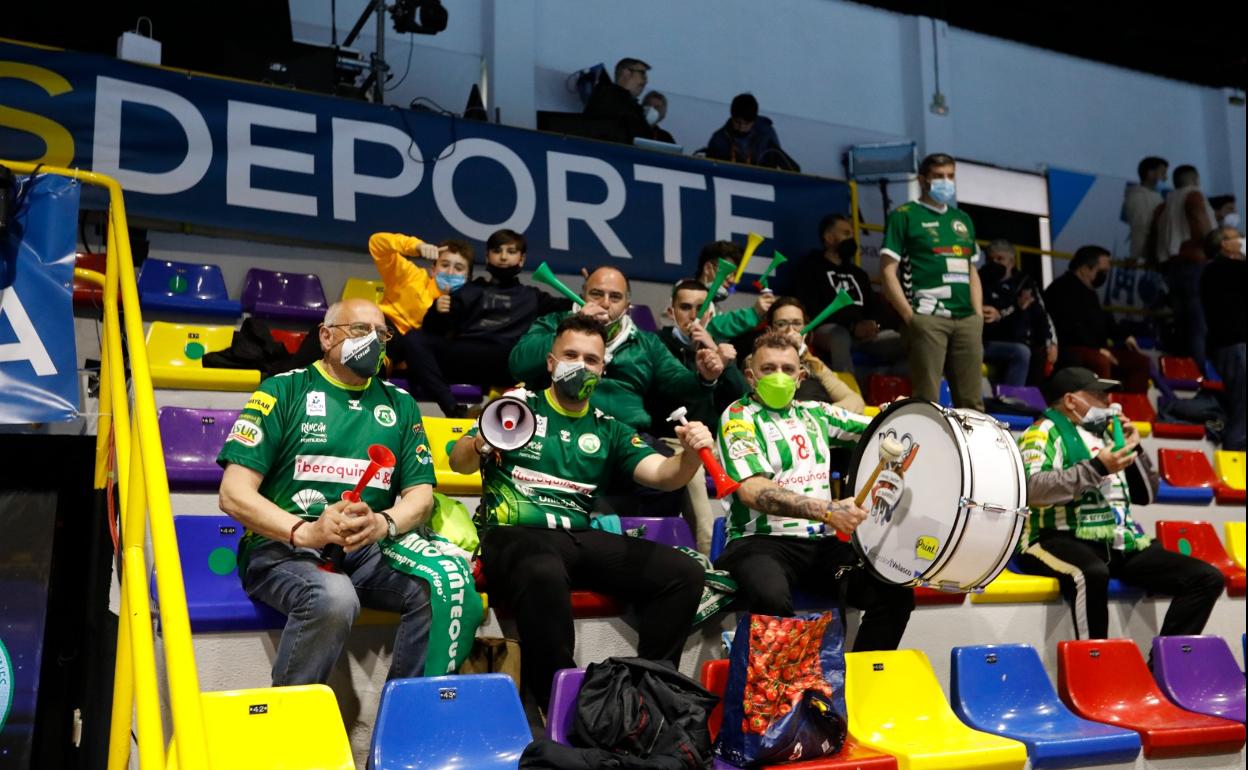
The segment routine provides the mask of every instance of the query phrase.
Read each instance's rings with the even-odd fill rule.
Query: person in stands
[[[402,234],[379,232],[369,237],[369,250],[383,283],[383,294],[379,306],[399,338],[411,331],[420,327],[427,312],[439,300],[449,308],[451,294],[472,278],[474,253],[471,245],[460,239],[447,239],[437,244],[427,243],[416,237]],[[428,260],[434,265],[432,274],[412,262],[417,258]],[[400,345],[390,345],[390,352],[401,359]]]
[[[625,140],[630,143],[638,136],[649,137],[652,124],[647,118],[646,110],[639,101],[648,81],[649,64],[637,58],[622,58],[614,67],[614,82],[604,80],[595,87],[583,111],[585,117],[613,120],[619,124]]]
[[[798,347],[800,360],[805,376],[799,384],[795,397],[802,401],[816,401],[830,404],[860,415],[866,406],[863,398],[817,357],[812,353],[801,333],[807,322],[806,309],[800,301],[793,297],[778,297],[768,312],[764,334],[778,333],[792,340]],[[751,363],[748,356],[744,368],[751,369]]]
[[[1210,261],[1201,278],[1201,295],[1208,321],[1206,343],[1208,357],[1224,384],[1224,397],[1227,403],[1227,418],[1222,439],[1222,450],[1245,452],[1245,400],[1248,396],[1248,379],[1245,375],[1248,343],[1248,318],[1243,305],[1248,292],[1248,265],[1245,261],[1242,235],[1233,228],[1224,226],[1211,232],[1206,238],[1206,252]]]
[[[758,101],[752,94],[745,93],[735,96],[731,103],[729,120],[710,137],[706,150],[706,158],[793,171],[801,171],[796,162],[782,149],[771,119],[760,115]]]

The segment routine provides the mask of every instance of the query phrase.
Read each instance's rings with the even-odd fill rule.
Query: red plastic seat
[[[1188,488],[1212,488],[1219,484],[1208,459],[1202,451],[1164,448],[1158,450],[1158,469],[1161,476],[1168,483],[1177,487]]]
[[[895,770],[899,767],[896,758],[876,751],[856,743],[848,734],[842,750],[835,757],[767,766],[795,770]],[[708,660],[702,666],[700,678],[704,688],[721,699],[708,718],[708,727],[712,740],[716,738],[722,722],[723,705],[722,700],[725,691],[729,673],[729,660]]]
[[[867,400],[870,405],[878,406],[899,399],[910,397],[912,393],[911,381],[906,376],[897,376],[873,374],[868,381],[868,396]]]
[[[948,592],[922,586],[917,586],[915,590],[915,605],[961,605],[965,600],[967,594],[958,592]]]
[[[1085,718],[1135,730],[1140,734],[1145,757],[1157,758],[1238,752],[1245,744],[1245,728],[1243,724],[1182,709],[1165,698],[1157,686],[1139,650],[1131,639],[1061,641],[1058,645],[1058,687],[1061,698],[1072,711]]]
[[[103,301],[103,288],[75,277],[73,283],[72,304],[75,306],[102,307]],[[78,253],[76,256],[75,267],[89,270],[104,274],[106,267],[106,253]]]
[[[1171,387],[1176,389],[1193,390],[1202,389],[1214,391],[1220,391],[1224,389],[1224,384],[1219,380],[1209,380],[1200,370],[1195,360],[1189,357],[1169,356],[1160,356],[1160,371],[1162,376]]]
[[[274,340],[283,344],[289,354],[294,355],[307,336],[307,331],[294,331],[275,329],[270,329],[270,333]]]
[[[1110,401],[1121,405],[1125,416],[1134,422],[1144,422],[1151,423],[1153,427],[1153,435],[1158,437],[1199,440],[1205,438],[1205,429],[1203,425],[1191,425],[1179,423],[1166,423],[1158,422],[1156,413],[1146,394],[1140,393],[1119,393],[1109,393]]]
[[[1244,596],[1246,576],[1245,569],[1234,563],[1227,553],[1212,525],[1207,522],[1159,521],[1155,524],[1156,537],[1167,550],[1192,556],[1207,562],[1217,568],[1223,575],[1226,581],[1228,595]]]

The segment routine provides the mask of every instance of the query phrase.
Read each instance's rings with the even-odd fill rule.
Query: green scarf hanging
[[[1068,505],[1074,507],[1076,516],[1075,537],[1086,540],[1113,542],[1117,529],[1117,522],[1111,505],[1099,488],[1086,489],[1079,499]],[[1063,414],[1053,408],[1045,409],[1044,416],[1053,422],[1062,449],[1063,469],[1072,467],[1078,463],[1092,459],[1090,452],[1073,423]]]

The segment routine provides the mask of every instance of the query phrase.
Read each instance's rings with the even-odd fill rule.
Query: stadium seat
[[[911,383],[907,377],[899,376],[872,374],[868,380],[867,403],[874,406],[880,406],[886,403],[908,397],[912,394]]]
[[[955,647],[951,652],[950,699],[957,715],[972,728],[1024,742],[1033,770],[1133,762],[1140,752],[1141,742],[1136,732],[1078,718],[1059,700],[1036,649],[1024,644]]]
[[[224,471],[216,462],[216,457],[224,443],[239,413],[237,410],[221,410],[174,407],[162,407],[159,411],[158,423],[170,488],[176,490],[217,491]]]
[[[1121,405],[1125,416],[1134,423],[1142,439],[1153,435],[1153,424],[1156,419],[1156,413],[1148,399],[1147,394],[1139,393],[1126,393],[1116,392],[1108,394],[1110,401]]]
[[[897,758],[863,746],[848,735],[841,751],[831,757],[765,766],[759,766],[788,770],[894,770],[898,767]],[[722,723],[723,700],[729,673],[729,660],[708,660],[702,664],[700,676],[702,686],[708,691],[721,699],[708,718],[708,727],[712,740],[716,738]],[[712,765],[712,770],[734,770],[734,766],[716,758]]]
[[[72,296],[72,304],[76,307],[102,307],[103,299],[103,288],[87,281],[75,277],[73,281]],[[106,271],[106,253],[80,253],[76,254],[75,267],[93,271],[102,274]]]
[[[270,329],[270,334],[274,340],[282,344],[290,355],[294,355],[307,337],[308,331],[295,331],[275,329]]]
[[[551,740],[566,745],[571,745],[569,738],[574,723],[576,702],[585,674],[585,669],[561,669],[555,673],[549,706],[547,710],[546,737]]]
[[[1190,711],[1245,723],[1245,678],[1225,640],[1217,636],[1160,636],[1153,639],[1152,650],[1153,674],[1162,692],[1177,705]]]
[[[1245,452],[1238,452],[1222,450],[1214,450],[1214,468],[1218,483],[1215,487],[1215,497],[1219,503],[1244,505],[1246,499],[1245,494]]]
[[[972,604],[995,603],[1027,603],[1056,601],[1061,599],[1057,578],[1017,573],[1007,568],[1002,572],[980,592],[971,594]]]
[[[223,350],[231,346],[235,329],[227,326],[204,326],[158,322],[152,322],[147,334],[147,344],[153,387],[160,388],[226,391],[253,391],[260,382],[260,372],[256,370],[209,368],[203,367],[201,359],[205,353]]]
[[[1159,521],[1155,525],[1157,538],[1167,550],[1191,556],[1202,560],[1218,568],[1225,578],[1228,594],[1238,596],[1245,595],[1245,569],[1235,564],[1227,554],[1212,525],[1207,522]]]
[[[953,408],[953,401],[950,387],[947,379],[942,378],[940,382],[938,398],[938,403],[942,406],[949,408]]]
[[[1168,701],[1158,688],[1139,650],[1131,639],[1064,640],[1058,643],[1058,689],[1064,703],[1080,717],[1135,730],[1140,734],[1144,755],[1149,758],[1157,758],[1238,752],[1245,743],[1245,728],[1242,724],[1185,710]]]
[[[1110,578],[1107,588],[1108,598],[1112,600],[1135,601],[1145,597],[1146,592],[1139,588],[1124,583],[1116,578]],[[1025,570],[1016,552],[1007,563],[1007,570],[1022,576],[1037,577],[1048,577],[1032,575]],[[1055,581],[1057,578],[1048,578]],[[984,601],[993,601],[989,599]]]
[[[316,275],[278,272],[252,268],[246,273],[241,298],[243,309],[255,316],[263,318],[314,323],[321,321],[328,306],[320,280]]]
[[[849,718],[849,731],[856,741],[876,750],[896,756],[900,770],[958,770],[966,768],[979,768],[995,770],[1022,769],[1028,760],[1026,746],[1020,742],[966,727],[954,714],[925,654],[917,650],[846,653],[846,701]]]
[[[482,488],[480,473],[458,474],[450,468],[449,455],[454,443],[476,424],[474,420],[436,417],[424,417],[422,419],[432,454],[438,491],[448,495],[480,495]]]
[[[1182,390],[1198,390],[1204,380],[1204,376],[1193,358],[1164,355],[1160,357],[1160,371],[1162,377],[1170,388]]]
[[[626,531],[635,529],[644,528],[643,539],[672,546],[681,546],[696,550],[696,545],[687,523],[682,518],[674,517],[621,517],[621,528]]]
[[[310,768],[329,770],[351,770],[355,768],[351,747],[335,695],[328,686],[308,685],[201,693],[201,700],[209,764],[213,768],[265,768],[269,770],[303,770]],[[177,769],[177,754],[172,743],[169,752],[169,770]]]
[[[1242,569],[1246,567],[1245,560],[1245,522],[1228,521],[1224,523],[1224,532],[1227,552],[1233,563]]]
[[[840,372],[834,371],[835,376],[844,382],[852,391],[860,396],[863,395],[861,388],[853,373],[849,372]]]
[[[377,280],[371,280],[359,278],[348,278],[340,295],[340,301],[351,299],[365,299],[379,305],[384,294],[384,282]]]
[[[1025,415],[1005,413],[991,413],[989,415],[1000,422],[1005,424],[1008,430],[1017,433],[1024,431],[1028,428],[1035,422],[1035,418]]]
[[[1157,496],[1157,502],[1205,505],[1214,499],[1214,487],[1216,480],[1207,458],[1202,451],[1161,448],[1158,452],[1158,466],[1160,481]]]
[[[995,391],[998,398],[1006,398],[1013,399],[1023,402],[1029,407],[1041,413],[1048,407],[1039,388],[1032,386],[1021,386],[997,385]]]
[[[479,404],[485,392],[481,386],[469,384],[451,384],[450,389],[457,402],[461,404]],[[408,392],[419,400],[425,395],[423,391],[412,384],[405,377],[395,376],[387,379],[390,383]],[[406,370],[398,370],[402,373]]]
[[[240,303],[229,299],[222,271],[217,265],[198,264],[148,259],[143,262],[137,281],[140,303],[145,315],[150,311],[166,312],[231,319],[240,318],[242,310]]]
[[[633,321],[635,326],[640,330],[655,333],[659,332],[659,327],[654,314],[649,306],[642,304],[631,304],[628,309],[628,314]]]
[[[500,770],[517,768],[521,754],[532,738],[520,698],[510,677],[493,673],[391,680],[384,686],[372,738],[369,766],[372,770],[412,770],[416,768],[470,768],[474,770]]]

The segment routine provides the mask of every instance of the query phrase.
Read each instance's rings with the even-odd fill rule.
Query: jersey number
[[[808,444],[808,439],[804,436],[798,435],[792,437],[793,442],[797,449],[798,458],[803,460],[808,459],[811,455]]]
[[[570,518],[566,516],[557,516],[547,513],[546,516],[548,528],[553,529],[563,528],[566,529],[570,529]]]

